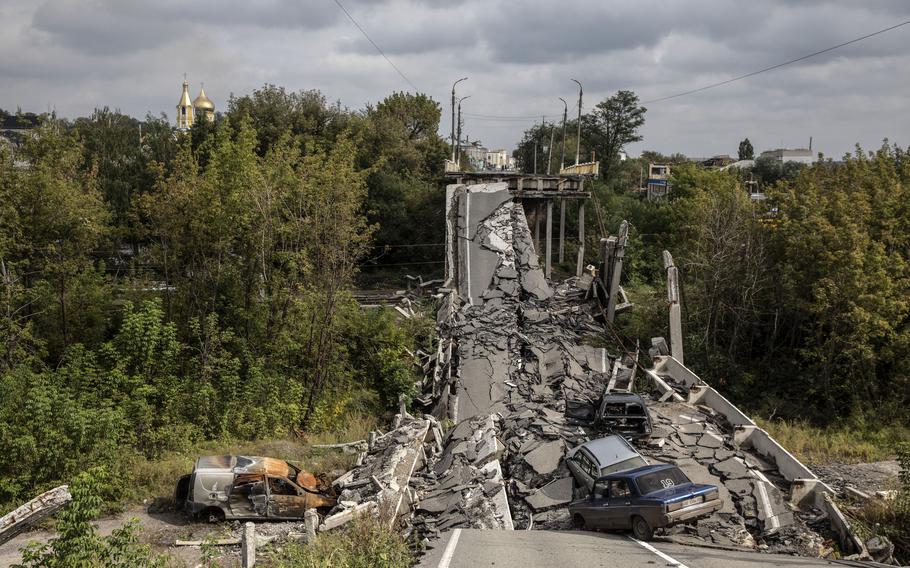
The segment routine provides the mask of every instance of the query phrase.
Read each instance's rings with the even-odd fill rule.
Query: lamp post
[[[467,80],[468,77],[464,77],[459,79],[453,83],[451,94],[452,110],[451,140],[452,146],[452,160],[454,163],[456,154],[455,139],[455,132],[456,128],[455,123],[456,102],[455,97],[455,88],[458,83],[462,81]]]
[[[562,142],[561,157],[561,161],[560,172],[565,166],[565,154],[566,132],[567,110],[567,102],[561,97],[558,98],[564,103],[564,113],[562,123]]]
[[[571,79],[578,84],[579,88],[578,114],[577,127],[576,153],[575,164],[578,165],[580,156],[580,136],[581,122],[582,102],[583,90],[582,85],[578,80]]]
[[[457,104],[458,111],[457,112],[457,131],[456,144],[455,148],[458,148],[460,145],[462,124],[461,113],[461,104],[463,100],[470,98],[470,94],[469,96],[462,97],[458,99]],[[454,157],[452,161],[456,161]]]

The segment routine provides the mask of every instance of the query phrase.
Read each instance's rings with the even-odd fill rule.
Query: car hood
[[[715,485],[689,483],[676,486],[666,489],[650,493],[642,497],[650,500],[651,499],[670,503],[683,500],[718,490]]]

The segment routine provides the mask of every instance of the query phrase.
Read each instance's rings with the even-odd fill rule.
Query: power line
[[[384,52],[359,24],[342,4],[339,0],[334,0],[334,1],[354,25],[372,45],[376,50],[390,65],[414,90],[416,92],[421,91],[410,80],[391,60]]]
[[[811,58],[890,31],[906,25],[910,24],[910,20],[900,23],[854,39],[811,53],[807,55],[729,79],[672,95],[659,98],[643,102],[642,104],[651,104],[668,100],[703,91],[721,86],[779,68]]]

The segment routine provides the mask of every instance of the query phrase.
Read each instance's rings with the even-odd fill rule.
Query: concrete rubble
[[[618,283],[629,230],[624,222],[619,235],[601,241],[602,263],[579,276],[554,285],[545,278],[522,205],[502,183],[447,187],[447,280],[436,289],[438,342],[434,354],[420,354],[424,374],[414,406],[428,413],[421,419],[410,418],[403,409],[392,432],[371,437],[357,468],[336,480],[340,504],[321,523],[324,531],[359,513],[374,514],[418,538],[431,538],[452,528],[517,529],[570,529],[567,505],[581,494],[563,459],[567,449],[608,433],[594,421],[606,393],[632,392],[640,369],[648,386],[641,394],[647,403],[653,426],[652,436],[636,442],[648,461],[677,464],[694,482],[717,484],[725,507],[713,515],[670,528],[665,536],[686,543],[816,556],[832,556],[839,535],[832,530],[830,516],[837,511],[817,496],[821,482],[802,465],[768,458],[766,441],[747,417],[732,420],[716,407],[736,409],[670,355],[682,355],[681,339],[653,338],[648,353],[659,364],[644,370],[639,363],[639,347],[618,336],[612,326],[613,317],[632,307]],[[676,279],[668,290],[669,302],[679,304]],[[446,433],[437,419],[453,425]],[[679,380],[680,373],[689,373],[694,379]],[[674,266],[668,253],[665,259],[668,269]]]

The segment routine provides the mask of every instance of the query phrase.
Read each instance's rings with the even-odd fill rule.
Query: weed
[[[910,429],[897,425],[892,425],[875,429],[865,424],[843,424],[824,427],[817,427],[802,421],[769,421],[758,419],[756,423],[763,428],[783,446],[800,460],[811,463],[826,463],[831,462],[856,463],[878,461],[893,457],[896,444],[910,439]]]
[[[370,517],[359,517],[340,530],[318,535],[314,542],[304,545],[296,544],[287,546],[270,559],[265,566],[276,568],[406,568],[412,565],[415,559],[404,537]]]

